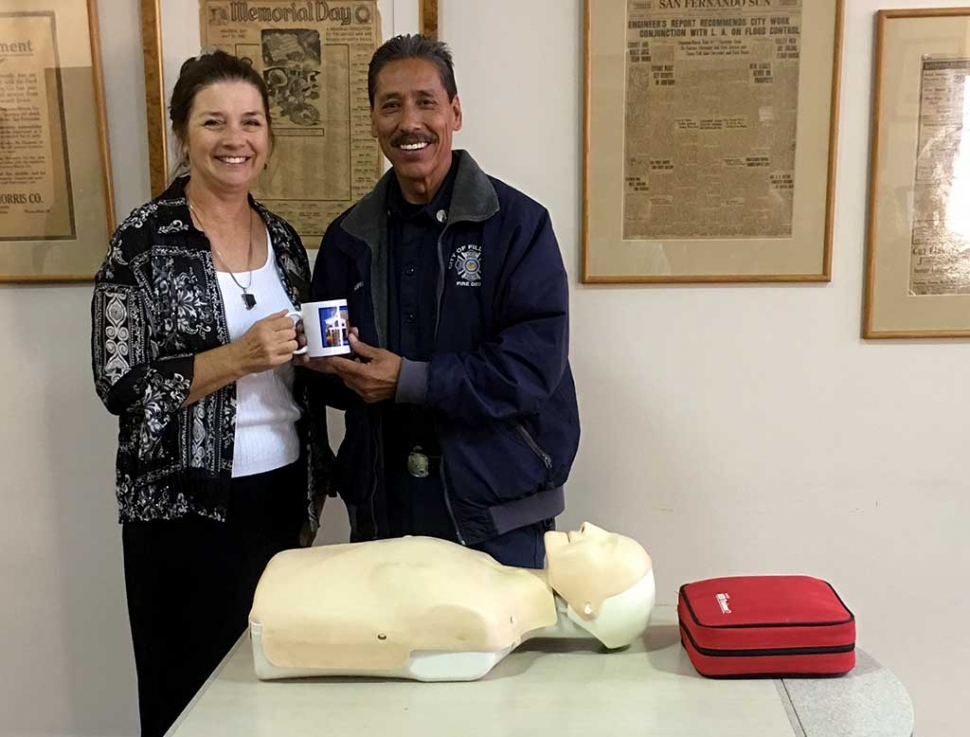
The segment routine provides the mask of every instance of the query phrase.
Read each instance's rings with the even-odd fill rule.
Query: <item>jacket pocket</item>
[[[536,439],[526,423],[512,419],[485,425],[440,427],[439,436],[446,460],[449,488],[453,498],[466,505],[478,508],[485,508],[515,500],[549,487],[555,461]]]
[[[556,486],[565,484],[578,449],[580,437],[580,426],[571,377],[567,376],[552,397],[535,413],[525,418],[523,423],[535,440],[536,444],[551,458],[552,466],[550,477],[551,485]]]
[[[551,456],[542,449],[525,426],[520,420],[516,419],[513,423],[516,431],[525,443],[543,464],[547,472],[552,470],[553,462]]]

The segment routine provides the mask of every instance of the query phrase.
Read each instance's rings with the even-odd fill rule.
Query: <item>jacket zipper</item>
[[[383,427],[380,413],[376,413],[377,417],[375,440],[376,451],[372,471],[373,483],[368,505],[371,519],[374,539],[379,539],[379,533],[376,515],[375,503],[379,481],[379,478],[383,477]],[[371,308],[376,326],[377,320],[377,312],[373,295],[373,285],[371,285]],[[363,273],[358,273],[363,283],[364,280]],[[358,267],[358,272],[362,271]]]
[[[375,502],[377,491],[379,475],[383,475],[382,467],[383,447],[383,434],[382,423],[378,415],[377,436],[375,446],[378,450],[375,456],[373,468],[373,484],[368,506],[370,511],[374,540],[379,537],[378,527],[376,517]]]
[[[439,276],[436,290],[437,306],[435,318],[434,337],[435,345],[437,340],[443,297],[445,277],[445,268],[442,250],[442,241],[448,226],[447,225],[442,229],[437,242],[437,252],[439,268]],[[444,450],[443,446],[440,450],[441,456],[439,472],[445,504],[459,543],[463,546],[467,545],[464,539],[452,507],[446,478]],[[438,423],[435,421],[435,429],[440,439],[440,432],[438,432]]]
[[[694,649],[702,655],[716,657],[750,657],[840,654],[851,652],[855,649],[855,645],[851,644],[836,646],[773,648],[747,649],[713,649],[699,646],[688,628],[682,624],[681,629],[690,641]]]
[[[713,624],[701,621],[693,609],[689,596],[685,591],[686,584],[680,587],[679,594],[688,611],[693,622],[699,627],[711,629],[732,629],[786,627],[825,627],[845,625],[854,621],[854,617],[832,586],[826,582],[833,595],[848,615],[847,619],[833,621],[817,622],[788,622],[748,624]]]
[[[540,458],[547,470],[552,470],[552,459],[536,442],[528,431],[520,421],[515,420],[514,423],[518,433],[533,452]]]
[[[445,268],[442,250],[442,240],[448,226],[446,225],[440,234],[437,243],[437,253],[439,268],[439,275],[438,282],[436,286],[436,296],[437,308],[435,317],[434,336],[435,343],[437,342],[437,338],[439,326],[445,279]]]
[[[455,515],[453,511],[448,491],[448,487],[445,475],[445,466],[444,455],[442,454],[439,468],[439,472],[442,486],[445,504],[450,518],[454,527],[458,541],[461,545],[466,546],[467,544],[462,535]]]

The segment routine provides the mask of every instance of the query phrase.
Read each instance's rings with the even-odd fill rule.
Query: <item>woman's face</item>
[[[247,81],[234,80],[214,83],[196,93],[187,123],[185,143],[189,159],[190,173],[194,186],[202,186],[217,192],[248,191],[263,169],[269,153],[269,126],[261,94],[257,88]]]

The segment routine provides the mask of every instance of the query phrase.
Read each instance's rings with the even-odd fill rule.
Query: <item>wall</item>
[[[642,539],[655,559],[660,601],[673,602],[680,583],[702,577],[756,572],[802,572],[830,579],[858,615],[860,644],[899,675],[915,700],[919,735],[958,735],[970,715],[965,668],[953,654],[970,652],[970,601],[965,593],[970,546],[963,535],[970,512],[970,454],[966,450],[970,385],[962,378],[970,356],[968,341],[864,343],[859,337],[862,300],[874,11],[882,7],[959,5],[955,2],[847,0],[843,66],[833,276],[831,284],[808,286],[601,287],[579,285],[581,176],[582,0],[507,1],[488,3],[443,3],[441,35],[455,47],[466,126],[455,144],[468,147],[483,165],[548,205],[572,276],[572,355],[585,433],[570,485],[563,527],[591,520]]]
[[[970,651],[969,604],[959,582],[967,582],[970,454],[966,452],[969,344],[960,341],[865,343],[858,338],[862,297],[873,13],[880,6],[928,6],[929,1],[848,0],[833,272],[831,284],[810,286],[592,287],[578,284],[581,156],[582,2],[578,0],[494,0],[489,3],[441,2],[442,35],[454,46],[466,126],[455,142],[470,149],[486,168],[545,203],[550,209],[573,282],[573,359],[585,434],[571,483],[564,528],[588,519],[642,539],[654,557],[661,601],[673,602],[679,583],[701,577],[746,572],[799,571],[831,579],[858,616],[860,644],[901,677],[915,699],[919,735],[962,735],[957,725],[970,718],[965,670],[956,655]],[[137,728],[134,675],[125,610],[119,534],[111,491],[115,425],[93,395],[88,354],[90,286],[0,287],[0,364],[6,380],[0,399],[0,465],[5,471],[0,538],[4,606],[0,614],[4,656],[0,661],[0,735],[131,735]],[[122,216],[148,195],[138,5],[130,0],[99,0],[117,210]],[[345,535],[346,519],[336,503],[329,508],[325,540]]]
[[[134,671],[126,613],[118,526],[112,490],[115,424],[93,392],[89,350],[91,285],[7,287],[0,288],[0,364],[5,379],[0,401],[0,466],[4,473],[2,496],[5,513],[0,520],[0,564],[4,603],[0,621],[4,654],[0,661],[0,735],[133,735],[137,728]],[[148,194],[147,162],[138,3],[104,0],[99,7],[117,212],[124,215]]]

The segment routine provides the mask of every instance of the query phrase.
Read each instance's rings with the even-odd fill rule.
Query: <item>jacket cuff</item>
[[[155,364],[156,369],[168,378],[176,374],[188,379],[191,384],[194,377],[195,354],[188,354],[190,355],[179,356],[158,360]]]
[[[107,390],[105,405],[111,414],[120,415],[127,412],[143,413],[146,399],[146,389],[149,385],[158,392],[165,412],[176,412],[189,395],[194,374],[195,355],[188,355],[162,359],[150,364],[139,364],[131,369]]]
[[[429,362],[412,361],[403,357],[394,399],[395,403],[404,404],[424,405],[426,403],[429,367]]]

